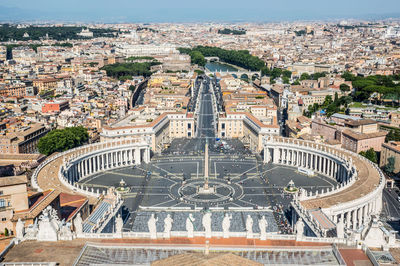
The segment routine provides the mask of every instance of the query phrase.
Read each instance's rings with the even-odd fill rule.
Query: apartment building
[[[1,86],[0,84],[0,96],[7,97],[18,97],[16,98],[24,97],[26,94],[26,88],[25,84],[12,84],[14,85],[9,85]]]
[[[37,88],[39,94],[43,91],[51,90],[56,88],[57,87],[58,79],[52,78],[42,78],[44,79],[39,79],[33,80],[33,86]]]
[[[41,124],[34,124],[27,126],[19,127],[14,129],[10,129],[10,133],[3,133],[3,135],[0,135],[0,153],[9,154],[28,154],[37,153],[37,144],[40,138],[44,137],[48,133],[48,129],[47,129]]]
[[[393,157],[394,159],[394,171],[392,171],[396,174],[400,172],[400,142],[396,141],[390,141],[392,142],[382,144],[382,149],[380,155],[380,159],[379,166],[382,167],[388,164],[389,162],[389,158]]]
[[[6,46],[0,46],[0,61],[6,61],[7,57],[7,50]]]
[[[61,101],[57,102],[52,102],[44,103],[42,106],[42,113],[49,113],[56,112],[60,112],[64,110],[69,108],[69,102],[67,101]]]

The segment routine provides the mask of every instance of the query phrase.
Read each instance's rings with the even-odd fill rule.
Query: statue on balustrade
[[[61,240],[67,240],[69,241],[73,239],[73,234],[71,230],[71,223],[68,223],[64,220],[60,223],[59,228],[60,228],[58,234],[58,239]]]
[[[186,227],[187,233],[188,238],[193,238],[194,236],[194,223],[195,219],[191,213],[190,213],[187,219],[186,220]]]
[[[122,234],[123,224],[123,220],[120,214],[119,213],[115,221],[115,229],[117,234]]]
[[[337,229],[336,227],[337,235],[338,238],[342,238],[343,240],[344,236],[344,225],[343,218],[340,218],[338,223],[337,224]]]
[[[259,224],[260,234],[260,239],[262,240],[266,240],[266,228],[268,225],[268,223],[265,217],[266,216],[262,216],[262,217],[259,221],[259,222],[258,226]]]
[[[24,235],[24,222],[22,222],[21,218],[18,218],[18,220],[16,224],[16,238],[19,239],[23,239]]]
[[[83,230],[82,224],[83,222],[81,216],[81,215],[82,214],[78,213],[75,218],[73,223],[75,230],[76,236],[80,236],[78,235],[82,234]]]
[[[299,218],[299,219],[296,223],[295,227],[296,233],[296,237],[298,238],[302,238],[304,234],[304,223],[302,219],[303,218]]]
[[[155,218],[154,214],[151,214],[151,216],[149,220],[148,221],[148,227],[150,234],[150,238],[152,239],[156,239],[157,237],[157,232],[156,223],[158,220],[158,218]]]
[[[164,237],[166,238],[170,238],[171,236],[171,232],[173,220],[170,215],[171,214],[167,214],[167,216],[164,220]]]
[[[206,212],[203,216],[202,220],[202,224],[205,230],[205,237],[207,238],[211,238],[211,212]]]
[[[222,222],[223,233],[223,237],[225,238],[229,238],[229,231],[231,223],[232,215],[230,215],[227,213],[226,213],[224,218]]]
[[[253,220],[251,216],[249,215],[247,215],[246,224],[246,226],[247,238],[251,238],[253,235]]]

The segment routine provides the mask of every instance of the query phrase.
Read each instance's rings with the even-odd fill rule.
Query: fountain
[[[130,189],[129,188],[126,183],[122,178],[120,182],[119,181],[119,185],[116,189],[117,191],[121,193],[125,193],[129,192]]]
[[[290,181],[286,187],[284,189],[285,192],[290,193],[294,193],[298,191],[298,189],[295,185],[293,181],[294,180],[290,180]]]

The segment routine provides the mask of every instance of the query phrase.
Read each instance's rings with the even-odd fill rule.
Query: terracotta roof
[[[61,218],[61,219],[65,219],[67,221],[74,217],[76,213],[80,210],[83,205],[89,201],[86,197],[79,195],[70,194],[62,192],[60,195]]]
[[[387,136],[388,132],[382,131],[380,131],[372,133],[360,133],[352,131],[352,130],[347,129],[343,131],[342,134],[346,135],[354,139],[359,140],[360,140],[375,138]]]
[[[15,214],[12,219],[15,221],[19,218],[23,220],[36,218],[42,211],[45,208],[50,204],[58,197],[59,197],[60,192],[55,190],[50,190],[43,192],[42,196],[40,196],[32,206],[30,206],[29,210],[24,212],[20,212]]]
[[[372,124],[376,124],[377,122],[375,120],[369,119],[362,119],[358,120],[346,120],[344,123],[347,125],[356,126]]]

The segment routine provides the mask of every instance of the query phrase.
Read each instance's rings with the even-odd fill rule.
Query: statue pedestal
[[[206,184],[202,187],[198,187],[197,192],[199,194],[214,194],[215,192],[215,187],[209,187],[208,184]]]

